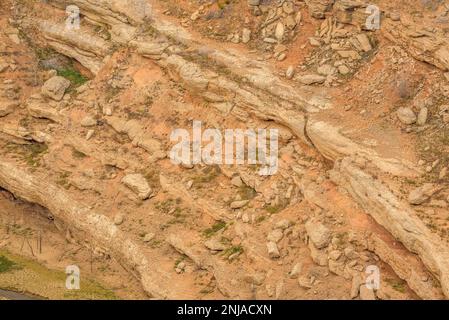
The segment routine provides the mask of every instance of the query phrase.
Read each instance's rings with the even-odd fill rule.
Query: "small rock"
[[[408,199],[409,203],[415,205],[419,205],[423,203],[429,199],[435,193],[441,189],[433,184],[427,183],[422,186],[410,192]]]
[[[351,50],[344,50],[340,51],[337,51],[337,52],[340,56],[341,57],[347,59],[356,60],[360,60],[361,58],[361,57],[357,51]]]
[[[344,249],[344,253],[347,258],[351,260],[357,259],[359,258],[359,254],[352,248],[350,247],[348,247]]]
[[[267,248],[268,254],[271,259],[275,259],[280,257],[280,254],[277,246],[275,242],[271,242],[271,241],[267,243]]]
[[[362,285],[359,290],[360,292],[360,299],[363,300],[376,300],[376,297],[374,292],[373,289],[369,289],[365,286],[367,285]]]
[[[394,21],[400,21],[400,18],[401,16],[399,12],[391,12],[390,15],[390,19]]]
[[[349,74],[352,71],[345,65],[340,65],[339,67],[338,65],[338,70],[340,74],[345,75]]]
[[[154,233],[149,233],[145,234],[143,241],[145,242],[149,242],[154,239],[155,235]]]
[[[326,77],[319,75],[311,74],[309,75],[305,75],[298,78],[299,82],[305,85],[320,84],[324,83],[324,82],[326,79]]]
[[[238,44],[240,41],[240,35],[238,34],[234,34],[232,38],[231,37],[231,42],[235,44]]]
[[[231,180],[231,184],[234,186],[239,187],[243,186],[243,183],[240,177],[241,176],[234,176]]]
[[[449,72],[445,72],[447,73],[444,73],[444,76],[447,81],[449,81]]]
[[[292,30],[297,26],[297,22],[296,21],[293,17],[294,16],[287,16],[284,20],[284,22],[287,28],[291,30]]]
[[[247,0],[248,5],[253,6],[259,6],[260,2],[260,0]]]
[[[372,50],[372,46],[368,37],[366,34],[360,34],[356,36],[356,37],[361,46],[361,47],[364,52],[368,52]]]
[[[333,66],[326,64],[317,68],[317,72],[321,75],[322,75],[326,76],[331,75],[335,73],[335,68]]]
[[[264,42],[273,44],[278,42],[276,41],[278,40],[268,37],[267,37],[263,39]]]
[[[302,20],[302,15],[301,11],[298,11],[295,17],[295,22],[298,24],[300,24]]]
[[[93,130],[88,130],[87,134],[86,135],[86,140],[90,140],[94,134],[95,131]]]
[[[315,246],[316,248],[320,249],[326,247],[329,243],[331,239],[331,233],[329,229],[321,223],[317,221],[311,220],[309,220],[305,225],[306,231],[309,236],[310,239]]]
[[[309,37],[309,42],[311,46],[317,47],[321,46],[321,45],[320,41],[315,38],[311,37],[310,39]]]
[[[185,162],[181,163],[181,166],[186,169],[193,169],[194,167],[195,166],[191,163],[183,163]]]
[[[96,126],[97,124],[97,120],[91,116],[85,116],[81,121],[81,126],[84,127],[89,127]]]
[[[177,268],[178,268],[183,271],[184,271],[186,267],[186,263],[183,261],[182,261],[177,264]]]
[[[249,200],[241,200],[239,201],[235,201],[230,204],[231,209],[239,209],[245,206],[249,203]]]
[[[239,257],[241,254],[241,252],[237,252],[232,254],[228,257],[228,261],[232,261]]]
[[[113,113],[113,106],[111,104],[107,104],[102,107],[102,111],[104,115],[109,116],[111,116]]]
[[[417,124],[421,126],[426,124],[428,116],[428,108],[426,107],[422,107],[424,108],[421,108],[418,114],[417,120]]]
[[[440,180],[445,178],[447,175],[448,169],[447,167],[443,167],[440,172],[439,174],[439,178]]]
[[[313,261],[320,266],[328,266],[328,265],[331,260],[328,259],[328,256],[325,250],[320,250],[314,245],[312,241],[309,241],[308,247],[310,251],[310,255]]]
[[[415,113],[410,108],[404,107],[402,107],[398,109],[397,114],[398,118],[401,122],[405,124],[410,125],[416,122],[417,119]]]
[[[350,295],[351,299],[352,299],[356,298],[359,294],[360,287],[362,283],[362,279],[360,275],[359,276],[358,274],[353,277],[352,282]]]
[[[19,36],[17,35],[19,34],[15,34],[15,33],[13,34],[9,34],[8,36],[10,40],[16,44],[21,44],[21,41]]]
[[[334,250],[329,253],[329,258],[335,261],[339,259],[341,257],[342,253],[342,252],[338,250]]]
[[[292,2],[286,1],[288,2],[284,2],[283,7],[282,5],[283,10],[285,13],[290,15],[290,14],[294,13],[294,6]]]
[[[283,234],[282,230],[278,229],[275,229],[268,234],[267,239],[268,241],[272,242],[277,243],[283,238]]]
[[[121,182],[138,195],[139,199],[144,200],[148,199],[150,196],[152,192],[152,190],[144,176],[141,174],[128,174],[123,178]]]
[[[287,79],[292,79],[294,75],[295,71],[295,70],[293,66],[289,66],[287,70],[286,71],[286,75]]]
[[[278,55],[277,59],[278,61],[282,61],[286,59],[286,53],[282,53]]]
[[[296,279],[298,277],[302,270],[302,264],[300,263],[296,263],[293,267],[291,271],[289,273],[289,277],[292,279]]]
[[[301,276],[303,277],[298,278],[298,283],[300,287],[307,289],[311,289],[312,288],[312,284],[311,279],[305,276]]]
[[[199,11],[195,11],[191,16],[190,18],[192,21],[196,21],[199,17],[200,15]]]
[[[282,22],[278,22],[276,26],[275,32],[275,36],[278,41],[282,41],[284,37],[285,29],[284,24]]]
[[[279,281],[276,285],[275,290],[275,299],[279,299],[281,295],[283,292],[284,287],[284,283],[283,281]]]
[[[249,42],[251,38],[251,30],[247,29],[249,28],[244,28],[242,32],[242,42],[245,44]]]
[[[114,217],[114,221],[113,221],[115,225],[121,225],[124,221],[124,216],[121,214],[119,214]]]
[[[279,229],[285,230],[291,226],[292,224],[289,220],[285,219],[283,219],[279,221],[275,224],[274,228]]]

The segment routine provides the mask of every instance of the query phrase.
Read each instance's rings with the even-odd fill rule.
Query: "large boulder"
[[[54,76],[45,82],[41,89],[42,95],[57,101],[63,100],[62,99],[66,91],[69,87],[71,83],[70,82],[70,81],[60,76]]]

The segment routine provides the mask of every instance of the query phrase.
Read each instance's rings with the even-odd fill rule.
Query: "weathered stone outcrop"
[[[83,138],[73,136],[69,139],[65,139],[63,142],[64,145],[70,146],[76,150],[86,155],[98,160],[101,164],[116,167],[124,170],[129,168],[134,170],[142,168],[142,163],[138,163],[135,159],[126,158],[113,151],[107,151],[103,150],[97,145],[87,141]]]
[[[209,202],[203,199],[194,199],[192,196],[182,183],[177,182],[172,180],[169,176],[160,175],[160,183],[163,190],[173,196],[181,198],[188,206],[194,209],[199,212],[202,212],[211,217],[217,221],[223,220],[224,221],[229,221],[232,219],[231,215],[224,210]]]
[[[419,170],[412,164],[406,161],[393,158],[384,158],[371,149],[363,146],[343,135],[338,128],[324,121],[319,121],[309,120],[306,129],[308,138],[312,141],[313,145],[317,148],[324,157],[333,161],[347,156],[356,155],[370,161],[376,166],[384,172],[390,173],[399,176],[407,176],[411,177],[420,175]]]
[[[141,126],[139,122],[135,120],[125,120],[115,116],[111,116],[106,118],[107,123],[118,133],[123,133],[129,136],[132,141],[133,145],[140,147],[149,153],[153,161],[165,158],[166,155],[162,148],[161,142],[158,140],[151,137],[149,133],[145,132],[145,129]]]
[[[405,15],[395,19],[387,18],[382,16],[379,27],[379,32],[392,42],[400,46],[416,59],[433,65],[445,71],[449,70],[449,42],[443,30],[433,29],[426,27],[422,21],[417,21]],[[370,13],[366,11],[367,4],[355,1],[348,0],[336,1],[334,8],[335,17],[339,23],[351,24],[366,30],[366,23]],[[381,14],[382,8],[380,8],[379,14]]]
[[[38,204],[48,209],[57,219],[62,221],[72,229],[83,233],[84,241],[89,239],[89,243],[101,247],[138,275],[143,287],[147,293],[156,298],[170,298],[167,286],[172,287],[173,281],[167,278],[167,274],[160,271],[157,266],[148,259],[138,246],[121,231],[105,216],[97,213],[71,198],[64,190],[51,184],[45,178],[30,174],[20,168],[0,159],[0,186],[8,190],[17,196],[30,202]]]
[[[368,249],[378,255],[380,259],[389,265],[400,278],[406,281],[408,285],[417,295],[423,299],[444,299],[444,296],[438,286],[438,284],[433,281],[432,277],[427,274],[427,271],[419,259],[404,248],[399,244],[384,239],[377,234],[373,233],[367,239]]]
[[[49,104],[42,101],[37,101],[31,100],[27,105],[27,109],[29,113],[32,117],[38,118],[42,118],[51,120],[57,123],[62,123],[66,118],[61,112],[61,111],[48,105]]]
[[[80,10],[80,14],[93,24],[106,26],[109,28],[112,40],[121,43],[125,43],[129,41],[134,37],[137,27],[149,19],[152,11],[151,5],[146,0],[101,0],[97,1],[85,0],[50,0],[49,3],[64,9],[69,5],[76,5]]]
[[[186,241],[183,239],[191,239],[195,236],[184,233],[179,234],[170,234],[166,240],[170,245],[180,253],[188,257],[200,268],[205,269],[213,273],[215,278],[217,281],[217,287],[223,295],[232,299],[250,299],[252,295],[250,288],[250,284],[247,284],[245,292],[237,292],[234,290],[236,281],[240,281],[241,283],[245,283],[245,277],[249,273],[244,266],[237,264],[230,264],[225,260],[218,258],[214,255],[210,255],[206,248],[201,244],[190,241]],[[229,277],[230,271],[233,276]]]
[[[449,42],[447,36],[441,31],[436,31],[432,32],[423,26],[416,24],[408,24],[403,22],[387,20],[383,24],[382,29],[389,40],[399,45],[407,51],[412,56],[416,59],[433,65],[445,71],[449,71]]]
[[[64,24],[57,24],[47,21],[40,21],[38,25],[49,46],[61,53],[78,61],[95,74],[100,70],[103,64],[103,60],[109,53],[113,45],[100,37],[92,35],[87,29],[82,31],[66,29]]]
[[[398,199],[385,185],[357,167],[350,158],[344,158],[343,160],[337,161],[331,177],[334,182],[343,187],[349,192],[356,202],[380,224],[386,229],[409,250],[418,255],[429,270],[439,279],[444,294],[449,298],[449,250],[446,244],[437,235],[433,234],[415,214],[413,210],[406,204]]]
[[[388,188],[352,163],[347,157],[356,156],[368,161],[384,172],[399,176],[416,177],[421,173],[411,164],[399,159],[383,157],[373,150],[345,136],[334,126],[329,123],[310,119],[311,114],[331,106],[325,97],[316,92],[288,84],[275,75],[266,64],[243,57],[237,53],[209,48],[193,40],[185,30],[159,18],[152,22],[152,27],[160,36],[154,37],[134,38],[147,17],[146,9],[140,12],[139,5],[143,2],[137,0],[125,6],[123,1],[101,1],[73,0],[90,22],[107,26],[111,31],[111,42],[85,33],[77,34],[64,30],[64,26],[42,22],[40,26],[46,38],[54,49],[77,60],[96,74],[115,43],[129,44],[142,56],[152,59],[169,73],[172,78],[183,82],[192,93],[200,97],[225,114],[231,114],[243,120],[252,115],[264,120],[272,120],[287,127],[306,144],[312,145],[326,158],[337,163],[332,175],[335,182],[345,187],[356,201],[410,251],[417,254],[426,266],[439,280],[445,295],[449,298],[449,252],[438,237],[432,234],[414,214],[413,210],[398,200]],[[446,41],[436,34],[389,21],[383,27],[388,37],[405,48],[417,59],[431,63],[444,70],[449,68],[448,47]],[[4,175],[3,180],[0,172],[0,181],[19,196],[59,212],[70,223],[77,208],[70,207],[62,211],[66,200],[56,199],[56,204],[47,199],[52,195],[34,191],[35,185],[18,186],[8,180],[17,178]],[[134,145],[141,147],[159,160],[160,142],[148,136],[138,123],[107,116],[106,121],[118,132],[127,134],[133,141]],[[353,1],[337,1],[334,8],[338,22],[362,26],[366,21],[366,5]],[[419,283],[413,270],[400,268],[395,260],[386,254],[378,254],[394,267],[395,271],[409,282],[410,287],[426,297],[434,296],[433,290]],[[334,0],[308,0],[308,4],[313,16],[320,18],[330,9]],[[148,261],[138,254],[134,257],[127,256],[144,275],[148,269]],[[153,276],[145,275],[147,281],[147,291],[159,296],[166,296],[163,288],[152,286]],[[174,188],[172,183],[160,177],[162,186],[185,195],[186,190]],[[372,239],[373,250],[380,253],[386,244]],[[105,227],[104,233],[97,236],[102,243],[108,243],[110,230]],[[77,223],[77,227],[92,231],[91,225]],[[123,256],[126,248],[121,244],[116,250]],[[59,5],[68,4],[67,0],[50,1]],[[92,219],[98,219],[89,212],[82,211]],[[200,59],[196,59],[199,51],[206,52]],[[189,51],[185,50],[180,44],[189,44]],[[171,243],[184,253],[189,251]],[[84,141],[78,141],[81,148]],[[125,169],[125,164],[118,166]]]

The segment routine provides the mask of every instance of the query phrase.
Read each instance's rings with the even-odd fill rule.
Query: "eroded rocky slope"
[[[105,282],[115,286],[118,278],[134,277],[145,294],[152,298],[329,299],[443,299],[449,297],[448,169],[449,55],[449,6],[437,1],[392,4],[386,1],[309,0],[305,1],[214,1],[206,2],[126,0],[102,1],[73,0],[15,1],[1,3],[0,80],[0,187],[15,196],[0,197],[0,203],[22,200],[44,207],[42,218],[56,224],[69,243],[86,249],[113,270],[124,267],[108,280],[109,267],[101,271]],[[195,120],[210,128],[279,129],[279,169],[277,175],[261,176],[253,165],[174,165],[168,156],[173,144],[169,137],[174,128],[190,129]],[[9,232],[12,213],[2,211],[1,245],[16,251],[17,236]],[[80,10],[80,30],[66,29],[66,6],[75,4]],[[366,286],[367,272],[373,265],[380,270],[380,285],[375,291]],[[368,27],[374,4],[381,11],[379,28]],[[30,250],[35,259],[48,264],[55,263]],[[40,229],[32,227],[28,237],[33,240]],[[84,258],[75,254],[70,258],[81,263]]]

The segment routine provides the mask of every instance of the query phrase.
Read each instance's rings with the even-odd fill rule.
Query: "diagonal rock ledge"
[[[30,202],[38,204],[46,208],[58,219],[91,239],[91,242],[105,249],[128,268],[136,272],[145,291],[154,298],[170,298],[169,291],[165,286],[172,284],[167,275],[159,270],[157,266],[152,264],[138,246],[113,224],[106,216],[96,213],[74,200],[62,189],[48,183],[47,179],[30,174],[18,167],[9,163],[4,159],[0,159],[0,186],[11,192],[16,196]]]
[[[385,228],[409,250],[418,255],[429,270],[439,279],[444,294],[449,298],[449,251],[447,247],[437,235],[431,233],[425,225],[415,215],[413,210],[398,199],[387,187],[353,164],[351,158],[346,158],[336,162],[335,167],[331,174],[331,179],[337,184],[346,188],[351,195],[355,200],[367,212],[381,225]]]
[[[249,112],[262,119],[275,121],[288,127],[305,142],[313,144],[326,158],[335,161],[342,157],[356,155],[366,158],[378,166],[382,171],[401,176],[414,176],[420,174],[412,166],[396,159],[385,159],[376,154],[373,150],[359,146],[357,143],[341,135],[335,127],[328,127],[323,131],[313,122],[307,121],[308,113],[317,111],[312,103],[304,103],[304,98],[300,98],[301,104],[291,102],[298,89],[271,80],[273,76],[264,69],[258,74],[254,74],[254,68],[249,68],[239,63],[234,69],[231,62],[236,61],[228,54],[215,51],[208,57],[223,62],[233,75],[249,74],[247,83],[239,83],[209,70],[202,70],[201,66],[190,62],[180,55],[175,54],[169,55],[169,48],[173,43],[165,44],[161,47],[153,47],[149,38],[132,43],[142,55],[152,58],[161,66],[168,69],[172,76],[181,78],[195,93],[199,94],[206,100],[217,106],[228,101],[234,106],[230,109],[237,117],[240,112]],[[417,253],[425,264],[440,280],[445,294],[449,297],[448,284],[448,258],[447,251],[440,242],[414,215],[413,210],[400,202],[386,187],[358,168],[350,164],[346,158],[342,162],[338,161],[334,171],[338,173],[334,177],[335,181],[340,184],[344,181],[354,199],[383,226],[404,244],[412,252]],[[154,25],[157,30],[166,35],[172,34],[176,29],[165,21],[158,21]],[[432,58],[414,54],[419,58],[445,69],[445,61],[441,59],[435,62]],[[180,33],[179,38],[188,43],[188,38],[185,33]],[[74,1],[88,8],[92,7],[85,1]],[[95,8],[92,18],[97,14],[101,17],[101,10]],[[329,131],[334,132],[333,139],[328,136]],[[286,92],[295,94],[286,96]],[[102,22],[108,22],[109,17]],[[123,19],[120,23],[127,23]],[[440,49],[433,52],[442,52]],[[264,102],[270,100],[270,104]]]

